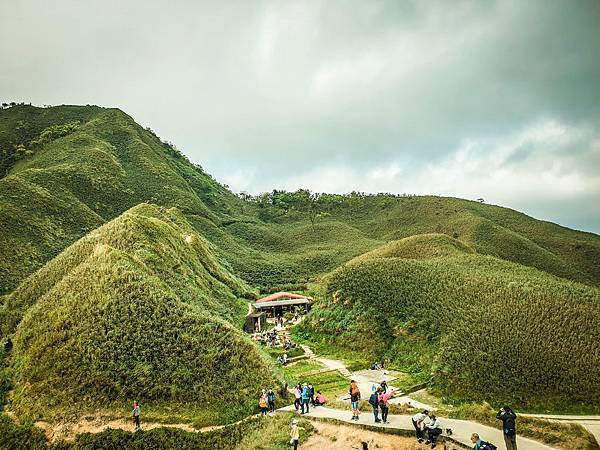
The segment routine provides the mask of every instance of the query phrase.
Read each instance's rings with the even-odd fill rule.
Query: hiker
[[[517,416],[509,406],[505,406],[500,409],[496,416],[497,419],[503,421],[503,434],[506,447],[507,450],[517,450],[516,437],[516,420]]]
[[[359,401],[361,397],[359,388],[357,384],[354,380],[351,380],[351,385],[349,391],[353,415],[351,420],[359,420],[359,416],[360,412],[359,407]]]
[[[12,351],[13,345],[12,341],[9,336],[4,344],[4,351],[5,353],[9,353]]]
[[[380,391],[378,398],[378,404],[382,414],[382,419],[384,424],[388,424],[387,418],[389,411],[388,400],[394,396],[397,391],[390,391],[388,394],[384,391]]]
[[[297,450],[298,446],[299,438],[299,428],[298,423],[299,423],[297,419],[293,419],[290,434],[290,445],[294,445],[294,450]]]
[[[313,407],[316,406],[315,401],[315,390],[312,384],[309,384],[308,387],[309,388],[310,402]]]
[[[321,406],[325,404],[326,402],[326,400],[324,396],[321,392],[322,391],[317,391],[317,393],[315,401],[315,406]]]
[[[412,418],[412,422],[415,429],[416,436],[417,440],[419,443],[423,442],[423,431],[422,427],[423,423],[428,416],[428,412],[429,411],[425,410],[423,412],[415,414]]]
[[[306,382],[303,386],[301,396],[301,414],[304,414],[309,413],[309,408],[310,390]]]
[[[381,421],[378,416],[379,412],[379,396],[381,392],[381,388],[377,388],[370,396],[368,401],[371,406],[372,406],[373,410],[374,419],[374,423],[380,423]]]
[[[135,428],[136,430],[140,429],[141,425],[140,424],[140,407],[137,401],[134,401],[133,409],[132,414],[133,419]]]
[[[472,433],[471,438],[471,442],[476,445],[474,445],[473,450],[497,450],[496,446],[488,442],[481,440],[480,436],[476,433]]]
[[[430,418],[430,422],[427,426],[428,439],[426,443],[428,444],[431,443],[431,447],[432,449],[436,447],[438,437],[443,433],[443,429],[439,420],[433,413]]]
[[[275,410],[275,394],[273,390],[271,389],[270,389],[267,394],[267,398],[268,406],[269,411],[273,413]]]
[[[388,389],[388,386],[386,380],[384,379],[380,384],[381,387],[384,393],[386,393]]]
[[[299,383],[294,388],[294,394],[295,398],[294,402],[295,410],[297,411],[300,409],[301,395],[302,390]]]
[[[266,416],[267,414],[268,408],[268,404],[266,394],[264,390],[263,390],[259,398],[259,402],[258,402],[261,413],[261,416]]]

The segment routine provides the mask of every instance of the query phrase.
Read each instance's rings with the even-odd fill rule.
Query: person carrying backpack
[[[270,389],[267,394],[267,396],[268,408],[270,412],[274,412],[275,410],[275,394],[273,390],[271,389]]]
[[[301,399],[301,414],[309,413],[309,409],[310,405],[309,403],[310,395],[310,390],[306,382],[303,386],[302,390]]]
[[[294,445],[294,450],[297,450],[299,441],[299,423],[297,419],[294,419],[292,423],[292,424],[290,432],[290,445]]]
[[[267,414],[268,406],[266,394],[263,390],[259,398],[259,402],[258,402],[261,413],[261,416],[266,416]]]
[[[136,430],[140,429],[141,425],[140,424],[140,413],[141,415],[140,407],[137,401],[134,401],[132,415],[135,427]]]
[[[388,400],[395,395],[396,391],[384,392],[386,391],[380,391],[378,398],[378,403],[381,410],[383,423],[388,424],[387,417],[388,417],[389,409]]]
[[[474,445],[473,450],[497,450],[496,446],[488,442],[481,440],[480,436],[476,433],[472,433],[471,437],[471,441]]]
[[[507,406],[502,407],[495,417],[503,422],[503,435],[506,447],[507,450],[517,450],[516,437],[516,420],[517,416],[511,408]]]
[[[361,397],[359,388],[357,384],[354,380],[351,380],[351,385],[349,391],[353,415],[351,420],[359,420],[359,416],[360,412],[359,407],[359,402]]]
[[[368,401],[370,405],[371,405],[373,409],[374,421],[376,423],[380,423],[381,421],[378,416],[379,410],[379,395],[381,392],[381,388],[377,388],[370,396]]]

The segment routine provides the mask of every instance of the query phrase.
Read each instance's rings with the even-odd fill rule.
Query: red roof
[[[310,300],[312,300],[312,298],[302,295],[285,292],[278,292],[262,298],[256,301],[258,303],[274,301],[282,299],[302,299],[306,298]]]

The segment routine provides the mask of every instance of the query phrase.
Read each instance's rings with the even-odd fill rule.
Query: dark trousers
[[[269,411],[274,412],[275,410],[275,402],[273,401],[269,401],[268,404]]]
[[[300,408],[300,399],[298,398],[296,398],[294,402],[294,404],[296,411]]]
[[[298,446],[298,442],[300,442],[296,439],[293,440],[294,450],[297,450]]]
[[[382,416],[382,418],[383,422],[387,422],[388,415],[389,411],[389,407],[388,406],[380,405]]]
[[[507,450],[517,450],[516,437],[516,435],[509,436],[509,435],[504,434],[504,438]]]
[[[436,428],[432,429],[428,429],[428,438],[430,442],[431,440],[432,445],[435,445],[436,442],[438,437],[442,434],[442,429],[440,428]]]
[[[418,439],[422,439],[423,437],[423,432],[417,423],[413,419],[412,421],[413,425],[415,429],[416,437]]]
[[[134,420],[135,428],[138,429],[140,428],[140,416],[133,416]]]
[[[309,411],[309,399],[302,399],[301,406],[301,413],[308,413]],[[306,412],[305,410],[306,407]]]

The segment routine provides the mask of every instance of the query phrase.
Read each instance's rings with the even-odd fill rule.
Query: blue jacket
[[[308,387],[304,387],[302,393],[302,399],[307,400],[310,398],[310,389]]]

